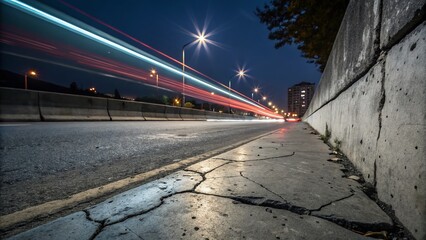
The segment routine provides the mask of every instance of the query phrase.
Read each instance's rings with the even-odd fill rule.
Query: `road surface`
[[[154,169],[195,156],[240,142],[283,127],[286,123],[234,122],[204,122],[154,121],[152,122],[92,122],[6,123],[0,124],[1,144],[0,154],[1,172],[1,215],[5,215],[50,201],[65,198],[77,193]]]

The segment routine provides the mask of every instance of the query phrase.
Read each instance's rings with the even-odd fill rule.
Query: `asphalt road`
[[[70,122],[36,123],[6,123],[0,124],[0,153],[1,181],[0,192],[1,208],[0,215],[4,215],[49,201],[66,198],[73,194],[154,169],[175,162],[236,143],[283,127],[285,123],[245,122],[154,122]]]

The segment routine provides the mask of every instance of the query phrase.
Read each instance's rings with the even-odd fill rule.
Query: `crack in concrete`
[[[97,221],[93,219],[90,217],[90,213],[86,209],[82,211],[86,214],[85,215],[87,220],[92,222],[99,223],[99,225],[96,230],[93,234],[89,239],[90,240],[94,240],[102,231],[105,228],[106,224],[105,226],[106,219],[101,221]]]
[[[382,75],[381,84],[381,88],[380,92],[381,96],[379,104],[378,110],[377,110],[379,114],[378,119],[379,126],[377,139],[376,140],[376,148],[377,146],[378,141],[380,138],[382,126],[382,111],[384,107],[386,101],[385,82],[385,67],[386,61],[383,61],[382,70],[381,69]]]
[[[310,210],[310,214],[311,216],[312,212],[317,212],[321,211],[323,207],[329,206],[334,203],[347,199],[355,195],[352,191],[351,194],[347,196],[340,198],[336,200],[330,201],[330,202],[323,205],[316,209]]]
[[[222,164],[217,166],[218,167],[213,168],[210,170],[206,172],[202,173],[194,170],[188,169],[187,168],[183,169],[183,171],[187,171],[191,172],[196,173],[202,176],[202,177],[207,174],[221,167],[231,163],[233,161],[223,159],[219,159],[217,160],[222,160],[229,161]],[[217,158],[212,158],[215,159]]]
[[[246,162],[261,161],[280,158],[290,157],[295,155],[295,152],[292,152],[292,154],[285,155],[272,157],[264,158],[254,159],[242,160],[238,160],[223,158],[214,158],[212,159],[224,160],[234,162]]]
[[[242,171],[240,171],[240,176],[254,183],[267,191],[280,198],[283,202],[287,203],[287,202],[283,197],[276,193],[271,190],[263,185],[245,176],[244,176]]]
[[[136,233],[126,226],[126,228],[141,240],[144,240],[144,238],[143,238]]]

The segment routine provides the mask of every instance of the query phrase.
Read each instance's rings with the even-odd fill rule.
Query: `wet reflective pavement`
[[[332,157],[329,147],[320,140],[317,135],[311,134],[311,129],[303,123],[288,124],[278,131],[219,155],[187,167],[182,170],[115,196],[101,203],[12,237],[11,239],[363,239],[366,230],[379,231],[390,229],[393,223],[389,216],[384,213],[377,204],[362,191],[362,185],[355,180],[349,179],[341,162],[328,161]]]

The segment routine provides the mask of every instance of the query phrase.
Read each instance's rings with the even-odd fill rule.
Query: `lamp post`
[[[231,80],[236,76],[238,76],[238,79],[244,78],[245,76],[246,70],[242,69],[240,69],[237,74],[238,75],[233,76],[229,79],[228,90],[228,101],[229,109],[229,113],[231,113],[231,102],[230,104],[231,98],[230,100],[231,94],[230,96],[231,92]]]
[[[27,89],[28,89],[28,75],[35,77],[37,76],[37,72],[33,71],[35,70],[29,70],[31,71],[27,71],[25,74],[24,83],[24,88]]]
[[[159,76],[158,72],[154,69],[151,70],[151,75],[149,76],[154,77],[155,75],[156,81],[156,94],[158,98],[159,93],[158,95],[159,81]]]
[[[206,42],[206,39],[204,34],[199,34],[196,39],[183,45],[182,50],[182,88],[182,107],[184,106],[185,102],[185,48],[189,45],[198,42],[204,44],[202,43]]]
[[[254,98],[254,93],[257,93],[258,92],[258,88],[254,88],[254,91],[252,93],[252,101]]]

